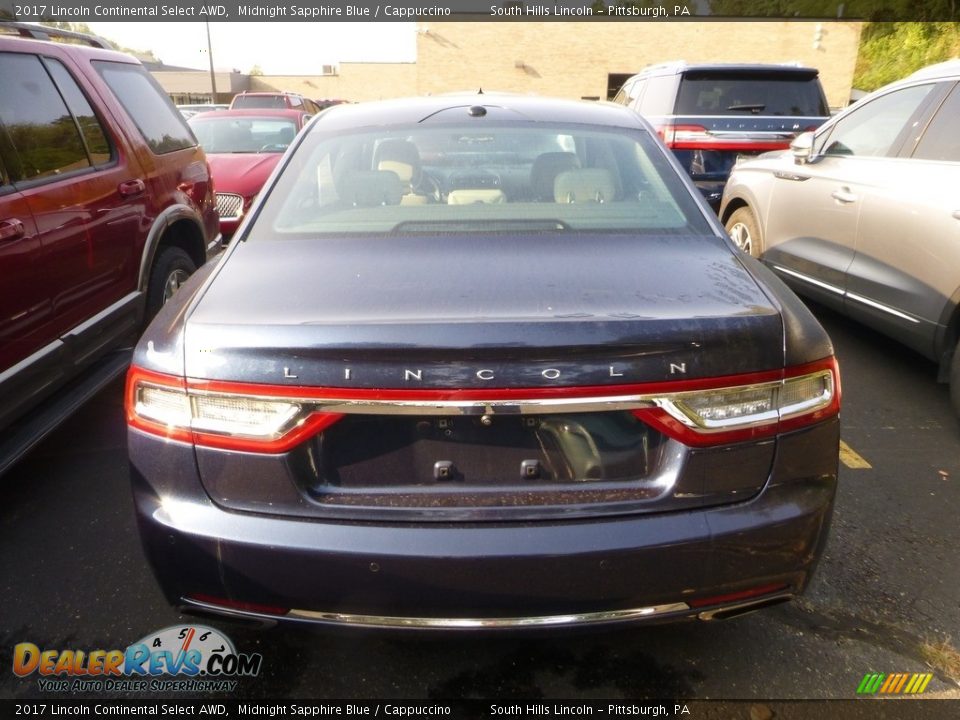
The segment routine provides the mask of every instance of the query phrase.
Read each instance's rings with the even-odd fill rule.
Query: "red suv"
[[[162,90],[136,59],[107,49],[105,42],[91,36],[16,23],[0,23],[0,398],[0,473],[74,408],[124,369],[128,354],[112,352],[132,345],[144,324],[196,268],[206,262],[208,249],[215,248],[218,222],[208,165],[195,137]],[[82,40],[87,46],[57,42],[53,39]]]

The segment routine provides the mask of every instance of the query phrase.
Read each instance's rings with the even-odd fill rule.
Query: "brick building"
[[[232,86],[253,91],[280,90],[300,93],[313,98],[344,98],[356,101],[480,88],[574,98],[606,98],[612,95],[625,78],[650,64],[673,60],[692,62],[794,62],[819,68],[830,106],[839,107],[848,103],[858,51],[861,22],[766,21],[724,22],[671,21],[625,22],[605,20],[585,22],[423,22],[417,24],[417,58],[415,63],[341,63],[325,76],[244,76]],[[189,85],[198,93],[209,92],[209,75],[176,73],[158,77],[168,92],[175,82],[180,91]],[[221,98],[230,84],[219,87]]]

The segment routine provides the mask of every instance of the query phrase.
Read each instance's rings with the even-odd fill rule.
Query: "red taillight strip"
[[[761,152],[788,148],[793,138],[783,137],[781,133],[770,133],[770,139],[758,138],[755,133],[749,137],[740,138],[730,137],[731,133],[722,131],[715,134],[708,131],[706,127],[697,125],[668,125],[657,127],[657,132],[668,148],[675,150],[695,150],[702,149],[726,151]]]
[[[253,397],[290,399],[315,402],[330,401],[363,402],[414,402],[428,407],[431,402],[489,402],[586,398],[604,398],[658,395],[700,390],[722,389],[728,387],[760,384],[783,379],[785,375],[783,369],[760,372],[707,378],[637,384],[539,387],[529,388],[449,389],[424,388],[410,389],[381,389],[329,387],[290,386],[189,379],[185,382],[192,392],[220,393]]]
[[[777,583],[756,587],[746,590],[727,594],[695,599],[689,600],[688,604],[694,608],[704,607],[712,605],[726,604],[754,598],[765,595],[776,593],[787,589],[788,585],[784,583]]]
[[[288,451],[303,441],[321,432],[341,419],[344,415],[337,413],[312,412],[306,416],[293,428],[279,438],[263,439],[226,435],[167,425],[142,417],[135,412],[137,386],[146,385],[186,391],[187,384],[180,378],[131,366],[127,376],[125,395],[126,420],[131,427],[172,440],[221,449],[267,453],[280,453]],[[242,393],[235,392],[230,394],[237,395]]]
[[[128,374],[126,396],[127,419],[130,426],[165,438],[225,449],[275,453],[284,452],[335,423],[346,413],[389,414],[463,414],[480,411],[496,413],[498,406],[507,405],[528,413],[541,413],[629,409],[640,419],[667,435],[691,446],[718,445],[757,439],[819,422],[839,413],[840,387],[836,359],[830,358],[786,369],[707,378],[629,385],[562,387],[468,389],[383,389],[290,386],[177,378],[132,366]],[[193,396],[209,394],[295,402],[308,406],[302,419],[281,437],[265,439],[225,435],[164,425],[136,414],[136,390],[139,385],[151,385],[178,390]],[[833,380],[833,394],[827,406],[786,419],[777,418],[730,429],[713,430],[686,425],[663,408],[663,401],[673,396],[704,391],[746,388],[780,382],[829,370]]]

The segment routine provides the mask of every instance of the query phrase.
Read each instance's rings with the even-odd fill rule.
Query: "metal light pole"
[[[210,72],[210,77],[212,92],[212,103],[217,103],[217,91],[213,57],[212,52],[212,44],[210,30],[210,22],[205,22],[208,47],[209,66]]]

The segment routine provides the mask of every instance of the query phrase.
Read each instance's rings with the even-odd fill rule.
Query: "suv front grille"
[[[221,219],[233,219],[238,218],[241,214],[243,206],[243,199],[241,195],[222,193],[216,193],[216,199],[217,209]]]

